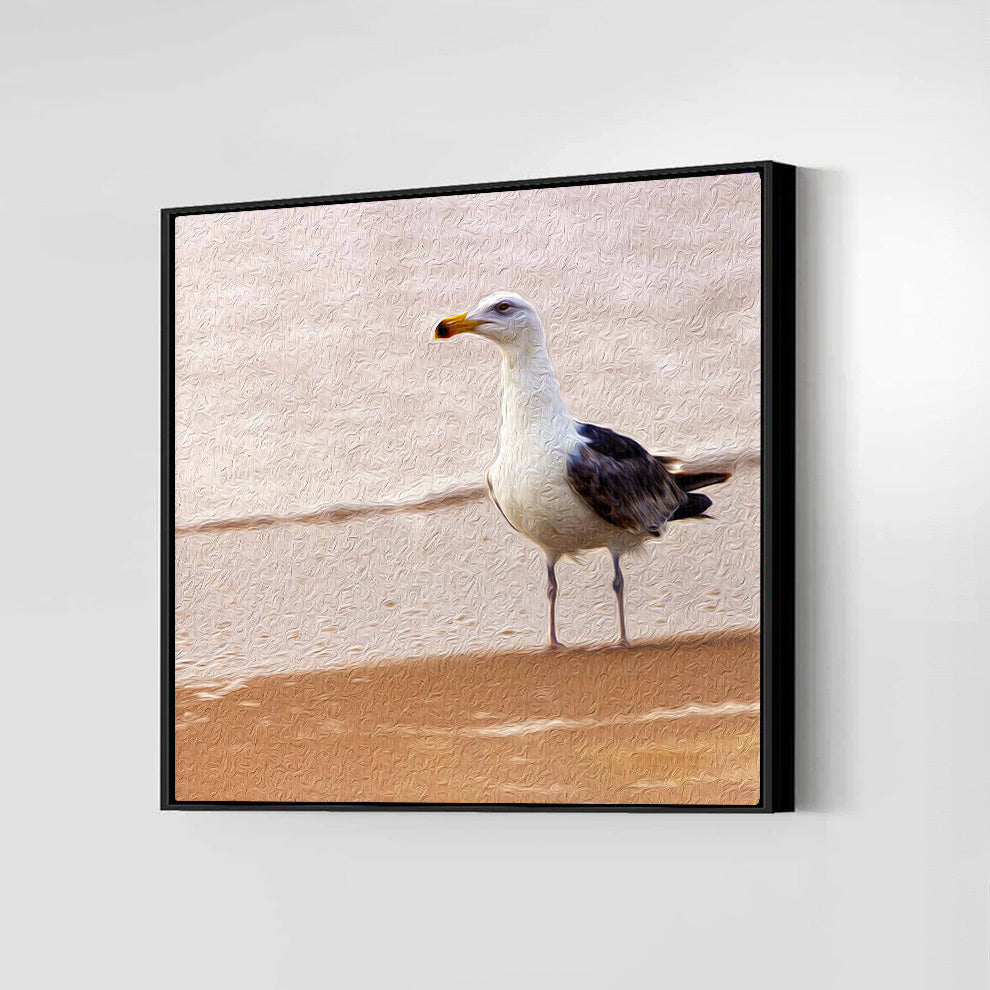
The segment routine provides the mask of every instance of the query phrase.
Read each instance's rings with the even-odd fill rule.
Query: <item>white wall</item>
[[[41,0],[6,6],[0,44],[3,388],[3,717],[8,866],[3,884],[15,910],[4,967],[18,987],[620,987],[986,987],[988,940],[988,849],[987,466],[987,18],[983,2],[907,0],[636,2],[140,2]],[[158,212],[168,205],[753,159],[773,158],[805,167],[800,180],[799,531],[798,814],[777,816],[162,814],[157,809]]]

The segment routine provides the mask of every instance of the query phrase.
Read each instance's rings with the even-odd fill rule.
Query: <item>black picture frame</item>
[[[164,810],[336,810],[611,812],[654,813],[764,813],[794,811],[794,742],[795,300],[796,167],[771,161],[753,162],[498,182],[170,208],[161,210],[161,311],[162,333],[161,436],[161,752],[160,807]],[[758,173],[762,187],[762,256],[761,615],[760,634],[761,656],[761,791],[758,805],[628,804],[329,802],[178,801],[174,789],[175,676],[174,499],[174,345],[175,341],[174,230],[177,216],[509,191],[555,187],[723,175],[734,173]]]

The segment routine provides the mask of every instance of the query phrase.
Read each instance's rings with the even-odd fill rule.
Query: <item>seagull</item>
[[[668,521],[704,516],[712,500],[694,490],[724,482],[731,474],[718,472],[678,473],[675,458],[651,455],[641,444],[612,430],[573,420],[563,400],[546,345],[544,329],[535,308],[517,293],[501,292],[483,298],[472,310],[440,320],[434,329],[434,339],[446,339],[468,332],[496,344],[501,356],[501,420],[495,459],[487,473],[487,485],[494,504],[509,524],[539,547],[546,558],[550,649],[559,648],[555,616],[558,587],[555,568],[561,557],[606,547],[612,558],[620,644],[628,646],[620,556],[648,540],[662,536]]]

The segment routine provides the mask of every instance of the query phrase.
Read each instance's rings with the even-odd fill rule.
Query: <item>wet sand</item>
[[[759,642],[755,629],[672,639],[630,647],[466,654],[357,667],[256,677],[218,697],[201,687],[179,687],[176,693],[176,796],[178,800],[359,801],[494,803],[753,804],[759,801]]]

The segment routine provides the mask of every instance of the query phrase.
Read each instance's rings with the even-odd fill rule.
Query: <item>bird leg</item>
[[[555,566],[556,560],[548,557],[547,562],[547,596],[549,603],[549,649],[557,649],[560,645],[556,633],[555,609],[558,590],[558,585],[555,573]]]
[[[614,578],[612,587],[617,599],[620,637],[620,645],[625,646],[629,645],[626,631],[624,601],[624,579],[620,568],[619,557],[618,553],[612,551],[612,556],[614,567]]]

